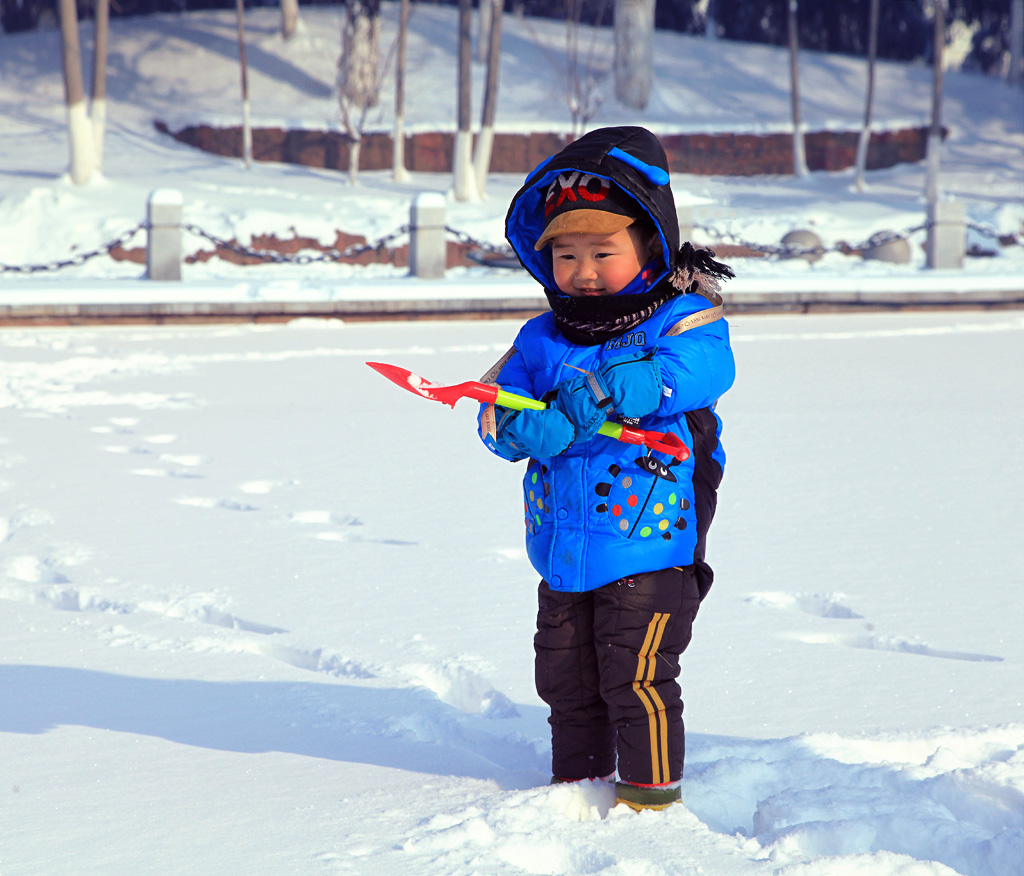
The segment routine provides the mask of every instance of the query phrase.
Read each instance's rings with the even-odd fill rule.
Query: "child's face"
[[[553,277],[560,292],[573,296],[600,296],[617,294],[631,282],[641,270],[640,257],[628,228],[611,234],[595,233],[568,233],[552,238]]]

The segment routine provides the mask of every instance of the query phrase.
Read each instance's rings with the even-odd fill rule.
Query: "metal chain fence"
[[[986,237],[994,239],[1004,246],[1024,246],[1024,234],[1018,233],[1014,233],[1002,234],[991,227],[967,220],[966,227]]]
[[[698,223],[689,226],[694,230],[700,231],[725,243],[729,243],[771,256],[789,258],[814,255],[819,256],[829,252],[840,252],[846,254],[879,248],[889,243],[909,238],[915,234],[928,229],[932,223],[926,222],[908,228],[901,232],[887,230],[878,232],[862,242],[852,244],[840,241],[830,246],[819,246],[811,247],[794,244],[786,244],[768,245],[755,243],[745,240],[733,232]],[[968,221],[966,227],[985,237],[996,240],[1003,246],[1024,246],[1024,234],[1001,234],[991,227]]]
[[[449,226],[445,226],[446,232],[455,238],[456,242],[474,247],[486,253],[502,257],[515,258],[511,250],[507,245],[501,246],[475,239],[470,234],[453,228]]]
[[[77,254],[69,258],[40,264],[13,265],[0,263],[0,273],[33,273],[59,270],[68,267],[79,266],[96,257],[103,255],[109,255],[112,250],[125,245],[129,241],[140,231],[148,228],[148,223],[144,222],[125,232],[115,239],[93,250]]]
[[[372,242],[351,245],[343,250],[331,247],[317,252],[286,253],[249,247],[219,237],[192,223],[182,223],[181,230],[212,243],[216,247],[243,257],[268,263],[305,265],[350,259],[371,251],[379,251],[411,231],[410,225],[406,224]],[[729,243],[771,256],[789,258],[836,252],[850,253],[879,247],[891,242],[907,238],[929,228],[929,223],[916,225],[901,232],[881,231],[859,244],[837,243],[830,246],[811,247],[788,244],[766,245],[746,240],[735,232],[702,224],[696,223],[689,227],[724,243]],[[110,254],[112,250],[125,246],[138,232],[149,229],[148,222],[142,222],[111,241],[93,249],[67,258],[45,263],[18,265],[0,263],[0,273],[25,273],[50,272],[81,265],[94,258]],[[475,258],[479,263],[500,267],[520,268],[519,262],[508,248],[477,239],[466,232],[445,225],[445,231],[459,243],[476,249],[492,258]],[[991,227],[968,221],[967,228],[1004,246],[1024,246],[1024,234],[1002,234]]]
[[[219,249],[224,249],[246,258],[256,258],[268,263],[288,263],[301,265],[343,260],[357,257],[365,252],[378,251],[410,231],[410,226],[407,224],[371,243],[353,244],[343,250],[328,248],[316,253],[282,253],[271,250],[259,250],[244,246],[232,241],[224,240],[192,223],[183,223],[181,227],[184,231],[211,242]]]
[[[927,223],[911,227],[902,232],[880,231],[865,241],[855,244],[838,242],[830,246],[809,246],[790,243],[770,244],[761,244],[745,240],[734,232],[696,223],[689,227],[702,232],[722,242],[744,247],[754,252],[785,258],[790,258],[813,255],[818,256],[830,252],[841,252],[845,254],[879,247],[891,242],[907,238],[929,227]]]

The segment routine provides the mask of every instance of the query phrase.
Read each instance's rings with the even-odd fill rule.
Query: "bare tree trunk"
[[[455,142],[453,190],[457,201],[475,200],[477,196],[472,161],[471,102],[471,44],[472,0],[459,0],[458,100],[458,129]]]
[[[280,0],[280,4],[282,16],[281,36],[286,40],[291,38],[297,29],[299,21],[299,9],[298,0]]]
[[[96,0],[95,12],[94,67],[90,113],[93,129],[96,170],[102,171],[106,113],[106,76],[109,30],[109,0]]]
[[[592,28],[589,46],[583,51],[580,46],[581,20],[585,0],[569,0],[566,5],[565,76],[565,99],[572,118],[572,138],[577,138],[584,133],[589,122],[597,112],[603,101],[599,86],[611,69],[614,62],[614,30],[610,40],[601,39],[604,29],[596,27]],[[602,21],[612,0],[602,0],[589,8],[595,13],[595,21]],[[549,56],[548,61],[557,70],[560,66],[559,61]]]
[[[343,30],[342,55],[340,63],[340,78],[345,95],[353,106],[367,109],[377,105],[380,89],[379,0],[348,0],[348,12]]]
[[[1013,85],[1020,86],[1024,83],[1024,0],[1011,0],[1010,29],[1010,50],[1009,69],[1007,75],[1008,82]]]
[[[801,118],[800,105],[798,57],[799,47],[797,20],[798,5],[797,0],[788,0],[788,34],[789,38],[793,133],[794,174],[799,177],[805,177],[808,172],[806,161],[803,126]]]
[[[245,51],[244,16],[244,0],[236,0],[237,25],[240,59],[241,94],[243,115],[242,134],[242,155],[244,163],[247,168],[252,166],[252,137],[248,88],[246,52]]]
[[[474,158],[474,168],[478,194],[482,197],[486,190],[486,182],[491,160],[494,132],[494,126],[499,80],[502,15],[502,0],[481,0],[481,8],[488,6],[492,7],[487,57],[487,75],[482,114],[481,129],[477,140]]]
[[[73,184],[80,185],[88,181],[95,169],[95,156],[94,141],[85,100],[77,17],[75,0],[59,0],[59,8],[62,54],[70,149],[70,176]]]
[[[401,0],[399,24],[397,38],[397,52],[395,76],[395,118],[393,134],[393,179],[398,182],[408,181],[410,176],[405,166],[404,115],[404,82],[407,34],[410,0]]]
[[[342,54],[339,60],[339,101],[344,127],[350,139],[349,150],[349,173],[352,184],[357,185],[362,134],[368,111],[378,103],[381,85],[379,39],[380,25],[379,16],[380,0],[348,0],[347,11],[342,34]]]
[[[616,99],[625,106],[632,109],[645,109],[649,102],[653,79],[653,56],[654,0],[616,0],[614,10],[615,49],[614,54],[615,86]]]
[[[941,110],[943,86],[943,70],[945,31],[945,5],[943,0],[933,0],[934,27],[932,115],[927,144],[926,169],[926,200],[930,206],[938,201],[941,139]]]
[[[579,43],[582,8],[582,0],[569,0],[566,5],[566,64],[567,86],[566,96],[572,119],[572,131],[573,139],[577,139],[584,133],[585,117],[590,117],[588,113],[594,80],[586,59],[581,59]]]
[[[717,26],[714,12],[715,0],[709,0],[706,11],[705,30],[705,39],[710,40],[717,39]]]
[[[486,63],[488,54],[491,31],[493,26],[493,14],[496,7],[488,0],[480,0],[477,18],[478,22],[475,59],[479,63]]]
[[[870,141],[874,95],[876,64],[879,10],[879,0],[871,0],[869,19],[868,75],[864,122],[859,138],[856,162],[856,173],[855,190],[863,191],[865,184],[865,172],[868,148]]]

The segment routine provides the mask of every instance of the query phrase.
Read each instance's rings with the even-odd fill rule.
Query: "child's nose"
[[[596,276],[596,272],[594,263],[592,260],[583,258],[579,260],[577,267],[577,277],[580,278],[590,279]]]

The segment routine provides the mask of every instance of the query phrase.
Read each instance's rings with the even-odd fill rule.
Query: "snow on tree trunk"
[[[455,199],[459,201],[475,200],[477,196],[472,159],[471,107],[471,42],[472,0],[459,0],[458,62],[458,131],[456,137],[453,161],[453,187]]]
[[[299,19],[299,9],[298,0],[280,0],[280,4],[282,17],[281,32],[282,37],[287,40],[291,38],[297,30]]]
[[[70,176],[73,184],[80,185],[87,182],[95,169],[95,145],[85,99],[76,6],[74,0],[59,0],[59,8],[62,54],[69,137],[70,159]]]
[[[474,161],[475,177],[478,193],[481,197],[485,194],[487,174],[490,166],[494,133],[494,123],[498,91],[502,18],[502,0],[481,0],[481,7],[489,6],[493,9],[490,18],[490,31],[488,35],[487,72],[480,133],[477,140]]]
[[[615,88],[616,97],[621,104],[632,109],[645,109],[649,102],[653,79],[653,58],[654,0],[616,0],[614,10],[614,29],[615,37],[614,60]]]
[[[105,133],[106,105],[106,74],[108,51],[109,23],[109,0],[96,0],[95,10],[94,69],[90,115],[92,122],[96,170],[101,172],[103,159],[103,145]]]
[[[395,74],[395,116],[393,134],[393,179],[398,182],[408,181],[410,177],[405,165],[404,114],[404,85],[406,48],[410,0],[401,0],[398,32],[397,37],[397,52]]]
[[[804,134],[800,111],[799,68],[798,60],[799,46],[797,22],[798,0],[788,0],[788,27],[791,83],[793,133],[794,174],[799,177],[805,177],[808,172],[805,153]]]
[[[865,183],[865,174],[867,154],[870,141],[874,94],[879,14],[879,0],[871,0],[869,19],[868,75],[864,122],[860,134],[856,159],[856,178],[855,187],[857,191],[863,191]]]
[[[350,181],[354,185],[358,184],[358,177],[361,154],[362,137],[361,132],[357,132],[354,138],[349,144],[349,173]]]

